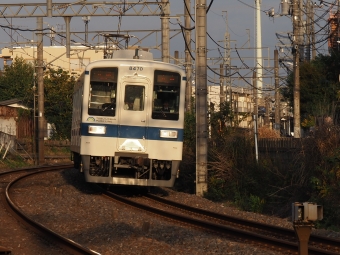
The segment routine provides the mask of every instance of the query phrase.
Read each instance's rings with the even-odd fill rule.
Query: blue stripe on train
[[[145,139],[151,140],[172,141],[176,141],[183,142],[183,137],[184,129],[169,128],[153,127],[130,126],[122,125],[118,126],[118,125],[105,124],[85,123],[81,123],[81,135],[84,136],[110,137],[118,137],[118,132],[120,138],[135,139],[143,139],[143,136],[145,136]],[[100,134],[88,134],[88,125],[97,126],[106,126],[106,134],[98,135]],[[173,130],[178,132],[178,135],[177,139],[169,138],[160,138],[160,130]]]

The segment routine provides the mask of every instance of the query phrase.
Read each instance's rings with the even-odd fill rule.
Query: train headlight
[[[165,138],[177,138],[178,134],[178,132],[173,130],[160,130],[160,137]]]
[[[93,134],[105,134],[106,132],[106,127],[104,126],[94,126],[90,125],[89,127],[88,125],[88,133]]]

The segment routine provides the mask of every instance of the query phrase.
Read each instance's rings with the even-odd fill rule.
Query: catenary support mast
[[[293,48],[294,58],[293,62],[294,82],[294,95],[293,93],[294,100],[293,98],[294,104],[294,138],[301,138],[300,123],[300,80],[299,76],[300,58],[300,52],[299,48],[300,44],[300,29],[301,25],[300,6],[299,4],[301,0],[293,0],[293,35],[294,33],[293,42]]]
[[[196,4],[195,8],[196,12],[195,22],[196,32],[196,88],[195,92],[196,96],[196,195],[201,196],[207,191],[207,142],[208,138],[207,121],[207,52],[206,43],[207,45],[206,30],[207,21],[206,18],[206,0],[196,0]]]
[[[46,128],[45,124],[44,111],[44,95],[43,72],[43,32],[42,34],[43,26],[43,18],[38,16],[37,21],[37,31],[38,29],[37,38],[38,43],[37,46],[37,72],[38,94],[38,163],[39,165],[44,164],[45,159],[44,158],[44,139]]]
[[[170,41],[169,36],[169,23],[170,5],[169,0],[162,0],[162,4],[163,14],[161,22],[162,32],[162,61],[165,62],[169,63],[170,61],[170,52],[169,45]]]
[[[256,67],[257,77],[256,84],[257,92],[257,96],[259,99],[262,98],[263,75],[261,74],[263,73],[262,66],[262,38],[261,19],[261,12],[260,8],[261,4],[261,0],[255,0],[256,6],[256,56]]]

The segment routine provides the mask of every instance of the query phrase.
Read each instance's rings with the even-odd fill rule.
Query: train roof
[[[175,67],[175,68],[183,70],[181,67],[175,64],[171,63],[164,62],[153,59],[153,54],[150,52],[139,49],[131,49],[127,50],[119,50],[114,52],[112,58],[101,59],[90,62],[86,68],[87,70],[90,65],[92,69],[92,67],[105,62],[116,61],[125,61],[123,60],[130,61],[138,60],[145,61],[152,61],[158,64],[161,64]]]
[[[115,51],[113,54],[113,58],[111,59],[116,59],[120,58],[127,59],[137,59],[150,60],[154,60],[153,58],[153,54],[150,52],[144,51],[139,49],[135,49],[133,50],[121,50]]]

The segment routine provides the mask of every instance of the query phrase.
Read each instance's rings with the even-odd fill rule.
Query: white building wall
[[[74,74],[79,74],[85,69],[86,65],[93,61],[103,59],[103,48],[94,49],[90,49],[84,46],[71,46],[70,58],[66,58],[66,47],[62,46],[47,46],[49,47],[44,47],[43,56],[44,65],[56,69],[60,68]],[[27,46],[29,47],[24,47],[2,48],[0,57],[4,59],[4,65],[9,61],[7,60],[12,60],[16,57],[21,57],[27,61],[34,63],[37,58],[37,47],[33,46]]]
[[[7,134],[16,136],[16,122],[14,118],[15,117],[10,117],[12,118],[6,119],[0,118],[0,132],[6,133]]]
[[[253,124],[252,119],[252,115],[254,107],[252,91],[251,89],[237,88],[233,88],[232,90],[233,110],[235,114],[241,113],[238,115],[239,121],[239,127],[246,128],[251,128]],[[208,86],[208,93],[207,97],[208,103],[214,103],[215,107],[215,111],[219,111],[220,97],[221,96],[220,91],[220,86]],[[195,96],[195,85],[192,88],[192,96]],[[245,118],[240,114],[247,114],[247,117]]]

